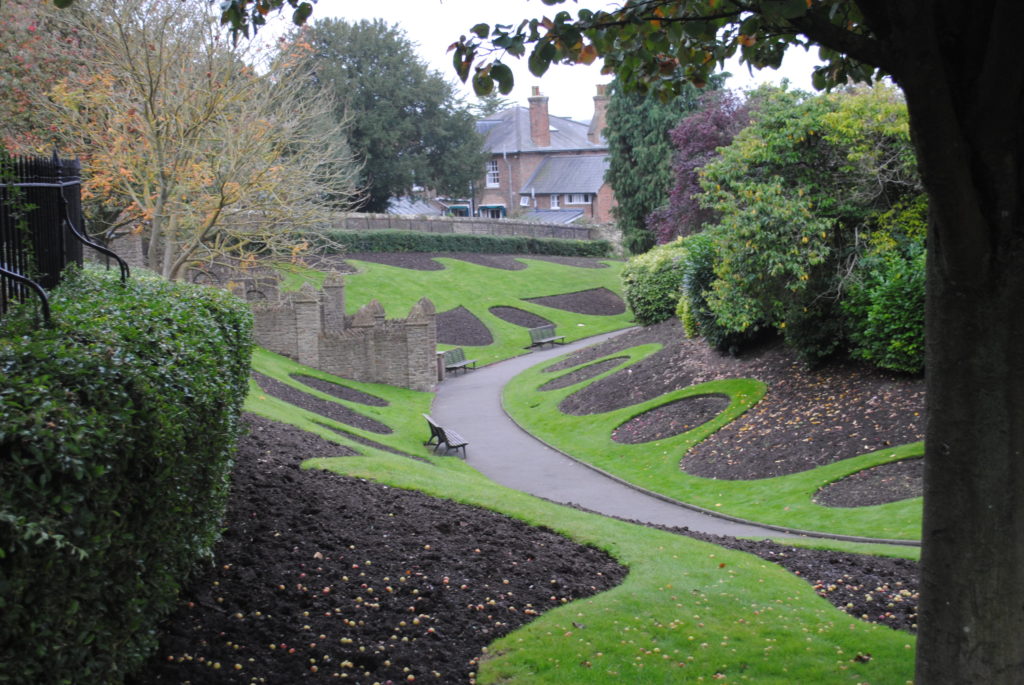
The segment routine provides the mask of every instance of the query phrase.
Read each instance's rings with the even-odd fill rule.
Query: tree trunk
[[[929,241],[927,385],[928,411],[924,484],[925,501],[917,674],[917,683],[1014,684],[1024,683],[1024,267],[1010,262],[983,287],[951,282],[941,266],[944,256],[941,241]]]
[[[926,432],[920,607],[916,683],[994,684],[1024,683],[1024,205],[1024,139],[1020,134],[1024,113],[1024,66],[1015,44],[1001,36],[1016,29],[1019,4],[1003,2],[982,5],[942,2],[932,6],[929,1],[901,7],[908,12],[893,35],[902,52],[898,79],[907,97],[920,170],[930,199],[926,336],[928,422]]]

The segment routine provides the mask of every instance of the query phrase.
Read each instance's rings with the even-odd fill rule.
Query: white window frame
[[[520,198],[520,207],[531,207],[531,201],[530,196],[526,195],[522,195]]]
[[[550,197],[550,209],[560,209],[560,194],[552,194]]]
[[[591,203],[592,195],[588,193],[568,193],[566,201],[566,205],[586,205]]]
[[[492,159],[487,162],[486,181],[486,188],[495,188],[500,187],[500,173],[498,160]]]

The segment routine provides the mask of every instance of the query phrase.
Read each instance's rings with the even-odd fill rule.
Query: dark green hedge
[[[133,278],[125,285],[99,271],[87,270],[74,275],[52,295],[53,328],[37,327],[30,306],[21,306],[0,324],[0,683],[117,683],[155,647],[155,624],[172,606],[178,588],[198,560],[210,554],[222,521],[231,459],[246,391],[251,351],[251,317],[245,304],[223,291],[170,283],[151,277]]]
[[[593,257],[605,257],[611,254],[611,243],[602,240],[590,241],[544,238],[534,238],[519,236],[493,236],[487,235],[384,230],[365,231],[334,231],[327,234],[328,240],[344,245],[347,252],[465,252],[499,254],[526,254]]]

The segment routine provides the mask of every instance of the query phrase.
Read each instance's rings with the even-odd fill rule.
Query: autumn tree
[[[326,198],[355,198],[357,168],[348,155],[342,130],[331,117],[332,102],[305,92],[300,79],[280,77],[301,68],[307,56],[296,50],[273,57],[260,56],[248,43],[235,46],[225,38],[204,0],[175,3],[100,0],[79,4],[65,17],[94,50],[89,68],[59,82],[50,92],[53,113],[59,118],[61,148],[83,158],[85,183],[82,196],[94,210],[90,216],[112,222],[103,231],[125,224],[145,238],[147,266],[170,279],[181,278],[188,266],[198,263],[252,261],[258,255],[292,256],[309,246],[303,231],[326,224],[333,210]],[[261,57],[267,59],[259,73],[255,66]]]
[[[352,23],[326,18],[293,34],[292,41],[310,46],[314,89],[333,95],[336,120],[349,122],[347,129],[350,146],[361,162],[361,184],[366,192],[358,207],[363,211],[384,212],[391,198],[411,193],[417,187],[456,197],[468,197],[470,184],[481,175],[485,163],[481,137],[476,133],[474,117],[458,99],[453,85],[419,59],[411,41],[399,28],[378,20]]]
[[[52,121],[43,107],[47,91],[59,80],[75,70],[90,57],[75,28],[67,25],[52,5],[31,0],[8,0],[0,4],[0,93],[0,146],[14,154],[52,153],[52,129],[60,122]]]

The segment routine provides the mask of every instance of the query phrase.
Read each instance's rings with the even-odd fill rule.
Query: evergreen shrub
[[[686,252],[681,264],[682,276],[682,290],[676,312],[680,319],[687,337],[703,337],[709,345],[720,351],[736,351],[756,333],[756,329],[749,333],[736,332],[720,324],[716,315],[708,303],[707,296],[716,278],[715,267],[717,260],[716,240],[710,231],[691,235],[683,239]]]
[[[923,373],[925,361],[925,250],[921,249],[907,256],[894,251],[883,256],[862,260],[859,277],[848,290],[843,306],[846,316],[852,356],[862,359],[882,368],[914,374]]]
[[[198,560],[209,557],[220,530],[240,412],[247,391],[251,345],[251,316],[245,303],[224,291],[136,276],[125,284],[101,271],[88,269],[73,275],[52,293],[53,326],[37,326],[33,304],[16,306],[0,326],[0,683],[118,683],[155,648],[155,625],[172,607],[179,587]]]
[[[645,253],[633,257],[628,260],[622,272],[623,295],[637,323],[647,326],[664,321],[674,316],[680,299],[683,274],[683,264],[688,251],[682,238],[669,243],[657,246]]]

